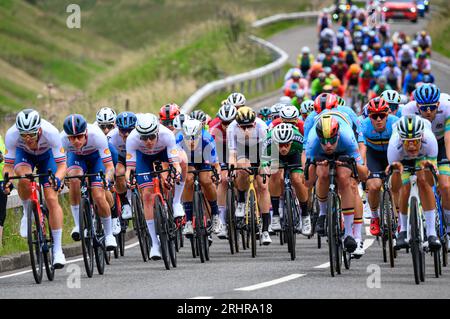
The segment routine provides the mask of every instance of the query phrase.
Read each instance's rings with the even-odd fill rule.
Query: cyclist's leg
[[[434,180],[432,178],[431,172],[427,170],[428,171],[420,171],[416,173],[417,177],[417,185],[419,189],[419,193],[420,199],[424,214],[426,222],[427,236],[436,236],[436,230],[435,226],[436,220],[436,203],[432,186],[433,186],[433,182],[429,182]]]
[[[282,193],[284,188],[283,181],[283,169],[279,169],[269,177],[269,190],[272,207],[273,216],[272,219],[272,226],[271,226],[273,230],[281,230],[280,219],[280,197]]]
[[[262,228],[262,232],[267,232],[267,236],[269,238],[268,229],[270,222],[270,196],[268,183],[263,183],[263,177],[257,174],[256,179],[256,189],[258,197],[258,204],[260,213],[260,217],[262,218],[263,223]]]
[[[220,220],[222,225],[226,225],[226,204],[227,184],[227,171],[222,171],[221,174],[221,183],[218,185],[217,190],[217,200]]]
[[[216,233],[220,230],[219,217],[219,213],[217,201],[217,192],[216,188],[211,179],[211,172],[203,172],[199,174],[199,179],[202,190],[209,204],[213,221],[214,227],[214,232]],[[199,165],[204,169],[209,168],[210,165],[203,164]]]
[[[235,186],[238,191],[237,201],[238,205],[235,213],[236,217],[241,218],[239,217],[244,217],[245,211],[244,212],[245,206],[245,198],[246,192],[249,187],[249,176],[248,172],[241,170],[236,170]],[[237,161],[237,168],[248,167],[251,165],[250,161],[244,157],[240,157]]]
[[[79,229],[79,218],[80,192],[80,179],[70,179],[69,184],[69,196],[71,208],[72,215],[74,220],[75,227],[72,232],[75,240],[77,240]],[[67,173],[68,176],[76,176],[84,174],[85,171],[87,171],[87,167],[81,157],[78,156],[72,153],[67,153],[67,164],[68,168]]]
[[[351,170],[347,167],[342,166],[337,168],[337,178],[336,178],[340,195],[341,195],[342,206],[342,210],[344,217],[345,237],[353,237],[353,229],[352,227],[354,219],[355,209],[355,191],[351,183],[348,182],[351,180]]]
[[[174,190],[173,205],[174,209],[174,213],[176,217],[181,217],[185,215],[185,209],[183,209],[183,205],[181,202],[181,198],[182,198],[186,183],[188,166],[188,162],[186,152],[180,148],[179,147],[178,151],[181,169],[182,169],[182,179],[179,184],[175,182]]]
[[[447,226],[447,232],[450,232],[450,167],[449,163],[444,165],[439,165],[438,185],[440,194],[442,199],[441,202],[442,208],[444,212],[445,217]],[[445,144],[441,142],[437,144],[439,148],[438,156],[437,160],[439,161],[447,159],[445,145]]]

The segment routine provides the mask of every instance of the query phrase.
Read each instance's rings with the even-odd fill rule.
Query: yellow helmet
[[[236,116],[236,120],[239,125],[248,125],[254,123],[256,119],[256,114],[250,107],[244,106],[240,108],[239,109]]]

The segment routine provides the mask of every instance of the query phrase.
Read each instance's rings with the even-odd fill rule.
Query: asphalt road
[[[0,298],[130,298],[134,299],[143,298],[223,298],[227,299],[266,298],[347,298],[351,299],[396,298],[450,298],[450,269],[444,268],[442,277],[437,279],[434,275],[431,256],[427,255],[426,281],[419,286],[414,283],[411,255],[402,251],[396,260],[395,269],[383,263],[380,245],[370,234],[365,236],[366,255],[359,260],[352,260],[351,270],[343,270],[343,274],[332,279],[328,265],[328,251],[325,240],[321,249],[317,249],[316,238],[308,239],[298,234],[296,261],[291,261],[287,252],[287,245],[280,246],[278,237],[272,236],[273,243],[269,246],[259,246],[257,258],[252,259],[249,249],[234,255],[230,254],[227,242],[216,238],[210,250],[211,260],[202,265],[198,259],[191,258],[190,247],[185,246],[178,256],[178,267],[169,271],[165,270],[162,261],[143,263],[137,243],[130,242],[124,258],[112,261],[112,265],[107,267],[104,275],[95,274],[93,278],[87,278],[81,258],[72,260],[64,269],[57,271],[54,282],[49,282],[44,279],[42,285],[36,285],[29,269],[0,274]],[[303,45],[309,45],[312,49],[316,48],[315,27],[302,27],[288,30],[273,37],[271,41],[289,53],[291,61],[295,62],[296,55]],[[450,73],[445,67],[434,68],[438,83],[444,91],[449,89],[449,82],[447,77]],[[395,24],[394,29],[406,29],[410,32],[420,30],[425,22],[421,21],[416,25],[408,23]],[[276,96],[254,104],[255,108],[264,104],[269,105],[279,97]]]

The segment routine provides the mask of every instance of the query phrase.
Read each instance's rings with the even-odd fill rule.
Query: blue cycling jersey
[[[359,151],[359,147],[352,128],[348,121],[344,118],[339,116],[333,115],[333,116],[339,123],[339,128],[337,144],[335,151],[333,153],[334,156],[346,155],[350,156],[354,158],[358,164],[363,164],[362,158]],[[323,150],[316,132],[315,128],[317,124],[315,123],[312,128],[309,132],[308,137],[308,141],[306,145],[306,158],[312,160],[319,158],[323,158],[330,157]]]
[[[210,164],[214,164],[218,162],[218,160],[215,141],[211,134],[207,130],[202,130],[201,143],[198,143],[195,148],[191,150],[188,146],[184,141],[184,137],[182,133],[178,132],[176,136],[176,142],[179,148],[184,150],[186,152],[188,159],[188,164],[203,164],[207,163]]]
[[[385,130],[381,132],[377,132],[374,127],[370,118],[366,118],[362,123],[362,131],[365,141],[365,145],[377,151],[386,152],[388,147],[390,137],[391,137],[393,129],[393,124],[399,119],[393,115],[388,115],[386,126]]]
[[[350,107],[346,106],[339,106],[330,110],[326,109],[320,114],[329,112],[338,113],[342,116],[346,118],[355,134],[358,138],[358,143],[363,143],[364,141],[361,130],[361,124],[356,114]],[[304,139],[305,137],[304,144],[306,145],[309,132],[315,123],[317,119],[317,114],[314,110],[308,116],[305,121],[304,126]]]

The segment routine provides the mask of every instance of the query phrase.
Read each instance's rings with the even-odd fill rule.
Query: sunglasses
[[[238,126],[243,130],[245,130],[252,129],[254,127],[252,123],[251,125],[242,125]]]
[[[164,120],[161,122],[164,126],[168,127],[169,126],[173,126],[173,120]]]
[[[369,114],[369,117],[374,120],[377,120],[379,118],[382,120],[386,118],[388,115],[388,113],[372,113],[374,114]]]
[[[426,104],[424,105],[420,105],[419,107],[420,111],[424,112],[431,111],[431,112],[436,110],[438,107],[438,105],[436,104]]]
[[[102,125],[99,125],[100,129],[104,130],[106,129],[111,130],[116,126],[113,124],[106,124]]]
[[[129,129],[119,129],[119,133],[122,135],[127,135],[131,133],[133,129],[133,128]]]
[[[405,139],[403,140],[403,144],[404,146],[408,146],[411,142],[414,146],[416,146],[421,143],[421,138],[416,138],[418,139]]]
[[[144,135],[140,136],[140,140],[143,141],[151,140],[155,140],[158,136],[157,134],[151,134],[149,135]]]
[[[389,107],[392,112],[398,109],[398,104],[391,103],[390,102]]]
[[[81,139],[86,136],[85,135],[83,132],[83,134],[68,136],[68,139],[71,141],[73,141]]]
[[[332,145],[336,143],[338,137],[337,135],[331,138],[320,138],[320,143],[323,145],[325,145],[329,143]]]
[[[292,144],[290,143],[280,143],[278,144],[280,148],[287,148]]]
[[[29,138],[27,139],[37,139],[38,135],[38,132],[34,132],[36,133],[25,133],[21,134],[23,133],[20,134],[21,138],[25,139]]]

